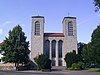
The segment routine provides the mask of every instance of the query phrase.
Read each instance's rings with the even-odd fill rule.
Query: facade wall
[[[55,66],[58,66],[58,61],[61,60],[62,60],[62,66],[66,66],[64,59],[65,56],[63,52],[64,52],[64,37],[44,37],[44,42],[47,40],[51,41],[50,42],[50,57],[48,57],[52,60],[55,60],[55,64],[56,62]],[[58,55],[58,43],[61,39],[63,41],[62,50],[62,58],[59,58]],[[56,42],[56,57],[54,58],[52,58],[52,48],[51,44],[54,39]]]
[[[33,17],[32,20],[32,29],[31,38],[32,36],[31,41],[31,58],[34,62],[33,58],[39,55],[40,54],[42,54],[48,51],[44,51],[45,49],[45,41],[48,40],[49,40],[50,44],[49,43],[50,47],[49,52],[49,57],[52,61],[52,66],[54,61],[55,62],[55,66],[61,66],[59,65],[63,66],[66,66],[66,64],[64,60],[65,56],[68,52],[73,52],[71,51],[75,50],[77,54],[77,32],[76,28],[77,30],[76,25],[76,18],[74,17],[66,17],[64,18],[62,23],[63,27],[63,33],[61,33],[59,37],[57,33],[56,34],[57,36],[52,35],[54,36],[49,35],[51,36],[46,35],[48,36],[43,35],[45,34],[44,31],[44,18],[39,16],[37,17]],[[40,23],[40,35],[38,36],[34,35],[35,27],[34,28],[35,24],[36,21],[39,21]],[[62,40],[63,44],[62,42],[62,58],[59,58],[58,55],[58,47],[59,49],[58,45],[58,41],[61,40]],[[52,41],[55,40],[56,42],[56,48],[55,46],[56,50],[55,48],[56,56],[54,57],[52,57]],[[73,25],[72,32],[73,30],[73,34],[71,35],[68,34],[68,23],[71,21]],[[62,34],[64,35],[63,37]],[[62,65],[61,64],[62,62]]]

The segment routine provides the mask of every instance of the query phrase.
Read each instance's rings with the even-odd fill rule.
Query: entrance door
[[[52,66],[55,66],[55,62],[57,61],[53,60],[52,61]]]
[[[58,60],[58,65],[61,66],[62,66],[62,60]]]

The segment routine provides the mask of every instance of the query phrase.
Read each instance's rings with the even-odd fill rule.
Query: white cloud
[[[12,23],[11,21],[7,21],[2,24],[3,25],[4,25]]]
[[[18,24],[21,25],[23,27],[27,26],[24,24]]]
[[[2,27],[13,22],[9,21],[6,21],[0,25],[0,27]]]
[[[78,23],[77,25],[81,25],[86,23],[91,19],[87,19],[85,20],[84,20]]]
[[[3,29],[0,29],[0,35],[2,35],[3,31]]]
[[[99,17],[100,17],[100,14],[96,15]]]
[[[90,17],[92,18],[87,18],[84,20],[79,22],[77,25],[82,25],[87,23],[94,19],[95,18]]]

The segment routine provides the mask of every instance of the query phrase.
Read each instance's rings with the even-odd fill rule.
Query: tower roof
[[[64,19],[76,19],[76,17],[71,17],[67,16],[69,17],[64,17],[62,23],[64,22]]]
[[[76,17],[64,17],[64,19],[67,18],[72,19],[76,19]]]
[[[32,16],[32,18],[45,18],[42,16]]]

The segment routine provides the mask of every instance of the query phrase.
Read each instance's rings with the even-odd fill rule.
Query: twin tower
[[[68,52],[73,52],[71,51],[75,50],[77,54],[77,37],[76,22],[76,17],[64,17],[63,22],[62,20],[63,29],[63,33],[44,33],[44,25],[45,21],[43,16],[32,16],[32,24],[31,39],[31,58],[34,62],[34,58],[37,56],[41,54],[45,54],[46,55],[50,58],[52,62],[52,66],[66,66],[66,64],[64,60],[65,56]]]

